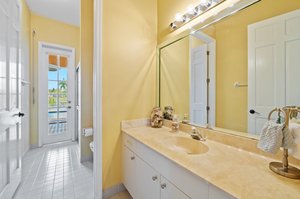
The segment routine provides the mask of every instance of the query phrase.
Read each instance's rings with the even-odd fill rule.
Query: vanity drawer
[[[123,133],[123,145],[127,147],[133,151],[135,151],[136,147],[136,140],[130,136],[125,133]]]

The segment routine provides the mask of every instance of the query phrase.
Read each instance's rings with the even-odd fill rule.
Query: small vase
[[[151,127],[156,128],[161,128],[163,125],[163,114],[160,107],[154,107],[156,108],[152,108],[154,109],[152,110],[150,119]]]

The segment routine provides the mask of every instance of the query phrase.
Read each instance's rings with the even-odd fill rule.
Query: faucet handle
[[[191,129],[192,130],[191,134],[197,134],[198,133],[196,127],[192,126]]]

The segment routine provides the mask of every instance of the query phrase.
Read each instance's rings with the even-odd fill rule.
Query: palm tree
[[[67,82],[64,80],[59,82],[59,86],[60,90],[66,90],[67,88]]]

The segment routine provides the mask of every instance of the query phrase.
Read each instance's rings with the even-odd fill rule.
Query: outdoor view
[[[61,134],[66,131],[67,121],[68,98],[67,93],[68,89],[67,80],[67,69],[65,68],[56,67],[52,66],[49,66],[48,75],[48,115],[49,129],[48,133],[51,135],[56,135]]]

